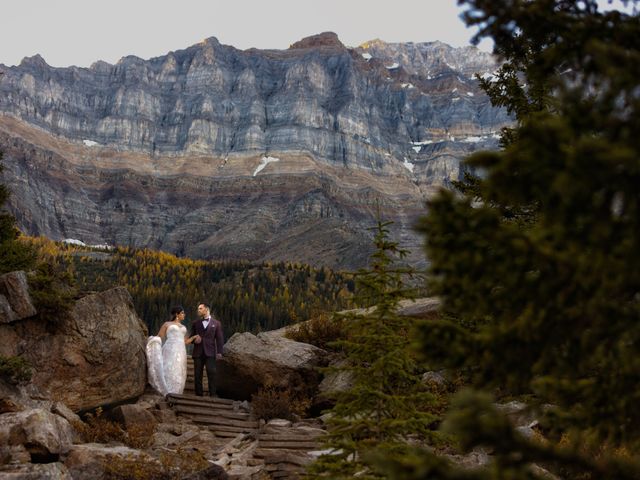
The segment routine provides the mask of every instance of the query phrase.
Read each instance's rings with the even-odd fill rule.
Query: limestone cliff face
[[[489,74],[496,68],[493,58],[472,48],[454,49],[443,44],[387,44],[376,40],[357,48],[346,48],[333,33],[325,33],[299,41],[286,50],[238,50],[211,38],[189,48],[148,60],[127,56],[114,65],[98,61],[89,68],[52,68],[39,56],[27,58],[17,67],[0,66],[0,148],[5,151],[4,181],[13,188],[12,208],[25,232],[59,238],[70,237],[89,242],[147,246],[200,257],[236,257],[254,259],[288,259],[346,267],[360,266],[366,261],[373,204],[379,198],[388,217],[396,221],[395,234],[410,247],[419,242],[410,228],[426,197],[436,187],[460,176],[459,159],[471,151],[496,145],[495,132],[510,121],[504,112],[492,108],[471,74]]]

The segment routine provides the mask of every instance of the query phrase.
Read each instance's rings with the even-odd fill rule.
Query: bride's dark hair
[[[169,321],[174,321],[180,313],[184,312],[184,310],[182,306],[175,306],[170,310],[171,316],[171,320]]]

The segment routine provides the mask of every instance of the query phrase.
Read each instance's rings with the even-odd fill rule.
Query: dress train
[[[186,327],[179,325],[170,325],[167,330],[167,339],[164,345],[162,345],[162,339],[158,336],[153,336],[149,337],[146,348],[148,364],[148,374],[149,382],[154,389],[163,395],[170,393],[176,393],[181,394],[184,390],[187,372],[187,363],[186,348],[184,343],[184,339],[186,332]]]

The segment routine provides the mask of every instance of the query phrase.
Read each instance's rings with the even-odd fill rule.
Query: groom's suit
[[[206,329],[204,324],[206,319],[199,319],[192,324],[191,331],[191,336],[198,335],[203,339],[199,344],[194,342],[192,356],[194,360],[194,375],[195,393],[199,396],[203,396],[203,371],[206,366],[209,391],[210,396],[215,396],[216,392],[215,378],[216,372],[216,358],[217,354],[222,354],[224,341],[221,322],[211,316]]]

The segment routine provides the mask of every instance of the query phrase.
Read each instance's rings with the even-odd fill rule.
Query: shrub
[[[285,336],[288,338],[296,341],[310,344],[326,350],[336,350],[335,346],[331,346],[331,342],[345,338],[344,319],[336,316],[331,316],[323,313],[318,316],[311,319],[311,320],[293,325],[287,328]]]
[[[30,382],[32,375],[32,368],[28,360],[18,356],[0,356],[0,377],[5,379],[13,384],[18,384]]]
[[[267,420],[278,418],[293,420],[298,416],[304,416],[311,403],[309,399],[300,393],[296,393],[291,387],[282,388],[276,386],[268,382],[265,386],[252,396],[252,411],[255,416],[262,419]]]

